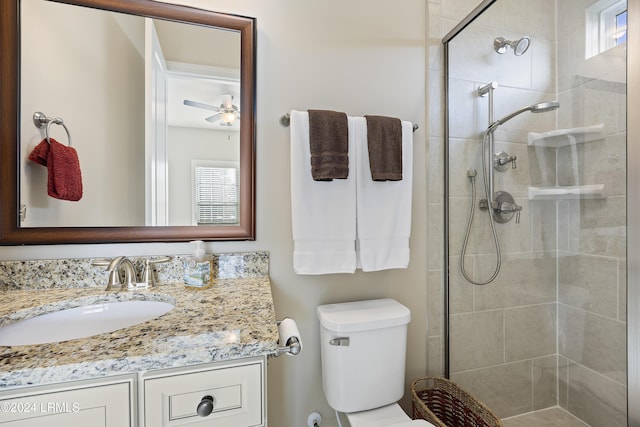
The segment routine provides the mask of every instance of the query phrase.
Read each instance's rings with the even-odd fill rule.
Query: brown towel
[[[48,180],[47,184],[48,194],[51,197],[64,200],[77,201],[81,199],[83,193],[81,173],[77,152],[74,148],[59,143],[54,139],[50,137],[50,145],[45,138],[31,152],[28,158],[33,161],[48,168]]]
[[[403,179],[402,172],[402,127],[401,120],[397,118],[378,116],[365,116],[367,123],[367,133],[370,169],[373,181],[398,181]]]
[[[308,110],[309,118],[309,129],[312,178],[317,181],[330,181],[334,179],[347,179],[349,170],[348,145],[348,125],[346,113],[323,110]]]

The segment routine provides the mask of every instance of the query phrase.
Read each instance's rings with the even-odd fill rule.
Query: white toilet
[[[424,420],[411,420],[396,402],[403,396],[404,392],[407,328],[410,318],[410,310],[393,299],[373,300],[323,305],[316,308],[321,327],[321,352],[323,387],[326,399],[331,407],[337,411],[345,413],[352,427],[424,427],[433,425]]]

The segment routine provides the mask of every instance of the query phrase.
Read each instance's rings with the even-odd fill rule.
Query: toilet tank
[[[329,405],[335,410],[348,413],[372,409],[397,402],[404,395],[407,326],[410,320],[410,310],[393,299],[372,300],[324,305],[317,307],[317,314],[320,321],[320,328],[323,389]]]

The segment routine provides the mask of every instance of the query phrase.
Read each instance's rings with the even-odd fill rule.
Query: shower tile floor
[[[588,425],[560,407],[557,407],[547,409],[507,418],[502,420],[505,427],[539,427],[543,426],[548,427],[588,427]]]

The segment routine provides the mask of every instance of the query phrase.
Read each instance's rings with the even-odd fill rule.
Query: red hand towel
[[[47,167],[47,159],[49,151],[49,145],[45,138],[33,149],[28,158],[33,161],[43,166]]]
[[[50,144],[45,139],[35,147],[29,156],[30,160],[47,167],[48,171],[48,196],[63,200],[76,201],[80,200],[83,194],[81,173],[77,151],[73,148],[59,143],[54,139],[50,137]]]

